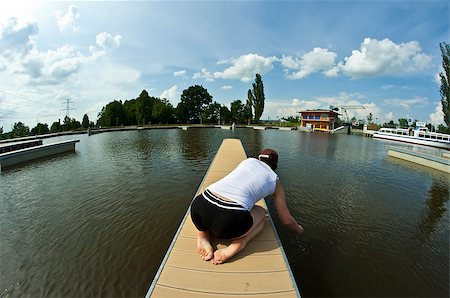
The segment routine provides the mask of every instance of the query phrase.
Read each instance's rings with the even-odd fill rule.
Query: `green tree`
[[[240,124],[245,123],[244,106],[244,105],[241,100],[236,100],[231,103],[231,122],[238,123]]]
[[[89,127],[89,118],[87,114],[84,114],[82,122],[82,127],[86,129]]]
[[[124,125],[137,125],[138,122],[136,116],[136,100],[134,99],[130,100],[126,100],[123,104],[124,116]]]
[[[408,120],[405,118],[402,118],[398,119],[399,126],[402,128],[407,128],[409,127]]]
[[[207,107],[203,113],[203,118],[205,121],[205,123],[212,123],[217,124],[220,118],[220,114],[221,106],[218,102],[215,101]]]
[[[250,101],[248,97],[245,107],[244,105],[244,110],[243,112],[245,121],[246,119],[249,125],[250,124],[252,117],[253,119],[252,106],[253,104],[251,100]],[[251,92],[249,89],[249,93]]]
[[[155,122],[162,123],[169,123],[173,122],[174,116],[174,109],[167,99],[156,99],[153,104],[152,114],[152,118]]]
[[[31,130],[31,135],[40,135],[45,134],[50,132],[49,127],[48,129],[48,124],[45,124],[39,123],[32,129]]]
[[[24,125],[23,123],[19,121],[20,122],[15,123],[13,127],[12,134],[12,136],[13,138],[20,137],[28,136],[30,132],[29,127]]]
[[[440,47],[442,55],[442,66],[445,72],[439,74],[441,81],[441,85],[440,89],[441,99],[442,110],[444,115],[444,121],[446,125],[450,128],[449,120],[450,118],[450,78],[450,48],[448,44],[444,42],[440,44]]]
[[[450,127],[442,124],[439,124],[437,130],[435,130],[439,133],[444,133],[449,134],[450,132]]]
[[[59,122],[55,122],[51,125],[50,132],[54,133],[62,131],[61,130],[61,126]]]
[[[222,105],[220,109],[220,120],[222,124],[229,123],[231,123],[231,111],[224,105]]]
[[[125,119],[125,114],[122,103],[121,101],[115,101],[109,103],[104,107],[103,107],[101,112],[99,113],[99,117],[98,124],[101,126],[117,126],[123,124]]]
[[[74,118],[72,118],[72,119],[67,116],[64,119],[64,123],[62,127],[62,130],[65,131],[76,130],[80,128],[81,127],[81,123]]]
[[[395,128],[398,126],[393,122],[395,121],[391,120],[388,122],[383,124],[382,127],[389,128]]]
[[[300,117],[298,116],[290,116],[286,118],[282,117],[281,119],[287,121],[291,123],[299,123],[300,121]]]
[[[373,117],[372,113],[369,113],[368,117],[367,115],[368,123],[371,124],[372,123]]]
[[[212,102],[212,97],[204,87],[199,85],[195,85],[183,90],[180,100],[180,102],[177,106],[177,117],[184,122],[198,122],[202,123],[202,117],[204,112]]]
[[[136,100],[135,105],[135,113],[138,125],[139,124],[146,125],[147,123],[151,121],[152,112],[154,100],[154,98],[150,97],[147,91],[145,90],[144,89]]]
[[[261,74],[256,74],[255,82],[252,85],[252,89],[249,89],[248,94],[248,101],[251,102],[254,110],[254,118],[255,122],[259,122],[261,116],[264,110],[265,99],[263,83],[262,79],[260,75]]]

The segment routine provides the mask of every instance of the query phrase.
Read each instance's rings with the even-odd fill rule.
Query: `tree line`
[[[245,104],[240,100],[236,100],[231,103],[230,108],[215,101],[206,88],[200,85],[195,85],[183,90],[178,104],[175,108],[167,99],[150,96],[146,90],[143,90],[137,98],[124,101],[118,100],[111,102],[104,106],[98,116],[98,121],[97,125],[102,127],[119,126],[180,123],[199,124],[209,123],[214,124],[234,123],[239,124],[254,122],[258,123],[264,109],[264,103],[265,99],[263,83],[260,75],[256,74],[255,82],[248,91],[248,96]]]
[[[62,124],[60,121],[55,122],[49,127],[47,123],[38,123],[35,127],[31,129],[20,121],[14,124],[11,132],[5,133],[0,133],[0,139],[4,139],[30,136],[41,135],[49,133],[54,133],[66,131],[81,130],[85,130],[90,127],[96,127],[93,121],[89,121],[89,117],[85,114],[81,123],[74,118],[71,118],[67,116],[64,119]]]
[[[178,104],[175,108],[167,99],[151,96],[144,89],[137,98],[126,100],[114,100],[103,107],[99,113],[95,125],[85,114],[81,123],[75,119],[66,116],[62,124],[58,121],[53,123],[50,127],[45,123],[39,123],[31,130],[21,122],[15,123],[12,131],[6,134],[0,134],[0,137],[7,138],[20,137],[73,130],[86,129],[90,127],[107,127],[141,125],[170,124],[229,124],[233,123],[240,124],[247,124],[259,122],[264,109],[264,103],[265,99],[263,83],[260,75],[256,74],[255,83],[252,84],[252,88],[248,90],[246,103],[239,100],[232,101],[230,108],[215,101],[206,88],[200,85],[195,85],[183,90]]]

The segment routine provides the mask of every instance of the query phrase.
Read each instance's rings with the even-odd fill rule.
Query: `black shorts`
[[[241,205],[234,203],[222,200],[207,190],[202,194],[198,195],[193,201],[191,205],[190,212],[192,220],[196,227],[200,231],[207,231],[211,232],[221,239],[231,239],[240,237],[249,231],[253,224],[253,219],[249,211],[244,209]]]

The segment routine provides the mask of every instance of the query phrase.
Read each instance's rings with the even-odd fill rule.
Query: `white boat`
[[[415,144],[430,146],[442,149],[450,150],[450,135],[441,133],[432,132],[428,131],[427,127],[421,125],[413,130],[396,128],[383,128],[373,133],[373,138],[404,142],[408,143]]]

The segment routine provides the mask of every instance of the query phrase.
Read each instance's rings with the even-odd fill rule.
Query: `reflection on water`
[[[422,218],[419,224],[420,231],[419,235],[428,239],[435,229],[447,211],[446,206],[449,199],[449,191],[448,180],[446,184],[446,182],[437,179],[433,179],[432,184],[428,192],[426,201],[425,202],[426,207],[423,211]],[[422,241],[426,241],[423,238]]]
[[[269,147],[278,151],[280,158],[277,172],[286,190],[287,203],[292,213],[305,227],[305,234],[301,237],[290,234],[279,225],[272,201],[268,202],[300,290],[304,296],[447,296],[449,288],[449,199],[449,181],[447,176],[435,171],[391,161],[387,156],[384,143],[352,135],[333,135],[287,131],[239,129],[234,130],[206,129],[179,130],[172,129],[108,133],[80,137],[75,154],[63,155],[31,163],[2,172],[0,176],[0,295],[7,297],[31,296],[85,297],[144,296],[200,182],[223,138],[241,138],[248,156],[257,156],[261,149]]]

